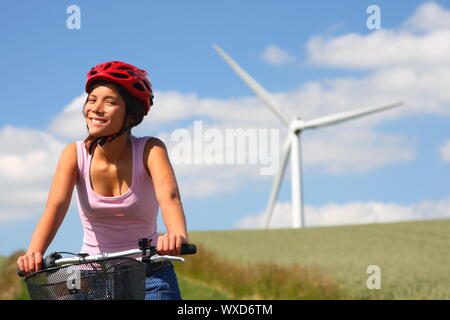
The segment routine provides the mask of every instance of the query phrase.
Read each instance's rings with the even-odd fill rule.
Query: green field
[[[2,269],[4,264],[6,263],[7,259],[7,257],[4,257],[0,256],[0,270]]]
[[[282,266],[298,265],[302,267],[318,269],[327,277],[336,283],[340,290],[345,293],[344,298],[357,299],[450,299],[450,220],[431,220],[427,221],[331,227],[320,227],[300,229],[215,231],[211,232],[189,232],[190,242],[200,244],[223,258],[227,262],[256,269],[260,263],[269,262]],[[201,279],[201,274],[195,279],[183,279],[183,274],[180,274],[184,299],[195,299],[201,296],[201,291],[205,291],[205,299],[232,297],[224,291],[214,291],[214,287]],[[370,275],[366,272],[369,265],[378,265],[381,271],[381,289],[367,289],[367,280]],[[187,257],[186,264],[194,261],[193,257]]]

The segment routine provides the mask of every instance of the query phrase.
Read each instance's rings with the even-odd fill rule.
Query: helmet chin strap
[[[107,142],[109,142],[113,140],[117,137],[119,136],[126,131],[132,128],[133,126],[133,124],[131,124],[127,126],[123,126],[123,128],[116,133],[112,135],[107,136],[97,137],[91,144],[89,148],[89,154],[92,154],[94,149],[97,144],[101,146],[105,144]],[[124,120],[124,125],[125,125],[128,116],[127,114]]]

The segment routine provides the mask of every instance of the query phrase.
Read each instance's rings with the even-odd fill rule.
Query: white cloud
[[[434,2],[428,2],[421,5],[415,12],[403,25],[404,28],[409,30],[422,31],[426,32],[427,31],[443,29],[450,29],[450,11],[443,8],[438,4]]]
[[[46,201],[51,180],[53,174],[60,154],[64,148],[64,144],[56,139],[51,135],[45,132],[31,129],[6,126],[0,130],[0,203],[2,203],[0,211],[0,221],[4,221],[28,218],[43,213],[39,211],[44,207]]]
[[[426,3],[419,7],[411,18],[407,20],[403,26],[397,30],[382,29],[367,35],[361,35],[353,33],[347,34],[333,38],[325,38],[321,36],[316,36],[310,39],[306,46],[309,54],[308,63],[327,66],[363,69],[406,66],[417,68],[423,68],[449,66],[450,46],[450,10],[445,9],[434,3]],[[428,32],[418,34],[413,31],[417,29]]]
[[[450,30],[438,30],[432,31],[424,35],[418,35],[403,31],[397,31],[382,29],[367,35],[361,35],[353,33],[330,39],[326,39],[320,36],[313,37],[307,44],[307,48],[309,55],[308,62],[313,64],[339,67],[363,69],[396,66],[413,66],[419,64],[424,66],[449,65],[450,45]]]
[[[406,136],[380,133],[375,131],[363,130],[359,128],[334,127],[327,129],[327,132],[319,132],[304,139],[304,153],[305,165],[317,168],[330,174],[366,173],[376,168],[384,167],[396,163],[403,163],[412,161],[416,159],[415,143],[414,139]]]
[[[342,204],[329,203],[320,207],[305,206],[305,225],[311,227],[322,226],[350,225],[376,223],[390,223],[394,222],[450,218],[450,197],[439,201],[423,201],[407,205],[400,205],[391,203],[369,202],[353,202]],[[270,229],[281,228],[288,228],[292,227],[291,205],[289,202],[278,202],[275,206],[270,225]],[[266,221],[266,217],[265,212],[246,217],[236,222],[235,228],[242,229],[260,229],[265,227]]]
[[[291,63],[295,61],[295,57],[288,52],[282,49],[278,46],[273,44],[267,46],[264,50],[261,55],[261,58],[266,62],[275,65],[281,65]]]
[[[63,150],[64,145],[50,134],[40,131],[31,129],[17,128],[10,126],[5,126],[0,132],[0,181],[4,184],[17,183],[24,184],[45,181],[49,175],[53,172],[59,153]]]
[[[439,150],[439,154],[442,162],[447,163],[449,163],[450,161],[450,140],[448,140],[440,146]]]
[[[208,177],[202,176],[202,175],[194,177],[190,176],[189,177],[185,177],[178,175],[177,179],[180,181],[178,183],[181,196],[182,199],[193,198],[205,198],[222,194],[232,193],[238,187],[238,183],[236,179],[232,180],[223,180],[219,179],[220,175],[217,171],[213,171],[212,175]],[[207,174],[208,170],[202,170],[202,174]],[[178,172],[176,169],[176,173]]]
[[[144,118],[143,123],[153,128],[162,126],[160,124],[174,123],[179,120],[197,116],[199,112],[198,107],[199,99],[195,93],[185,93],[187,94],[180,93],[174,90],[169,91],[155,91],[155,105],[150,110],[148,116]]]

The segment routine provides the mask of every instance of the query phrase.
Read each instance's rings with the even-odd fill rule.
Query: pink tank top
[[[82,141],[76,141],[77,148],[78,176],[76,184],[76,191],[79,213],[84,232],[82,253],[96,254],[101,253],[109,253],[138,248],[138,239],[146,237],[152,239],[152,245],[156,245],[157,237],[156,221],[159,205],[156,197],[153,183],[144,166],[143,154],[146,141],[151,137],[137,137],[130,135],[132,146],[132,159],[133,166],[131,187],[124,194],[112,197],[103,196],[95,193],[91,187],[89,171],[92,156],[87,151]]]

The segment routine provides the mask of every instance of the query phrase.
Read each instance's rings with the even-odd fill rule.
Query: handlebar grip
[[[19,269],[17,269],[17,274],[19,277],[23,277],[27,275],[24,273],[25,272]]]
[[[181,255],[185,255],[194,254],[197,252],[197,249],[195,244],[191,244],[183,243],[181,247]]]

